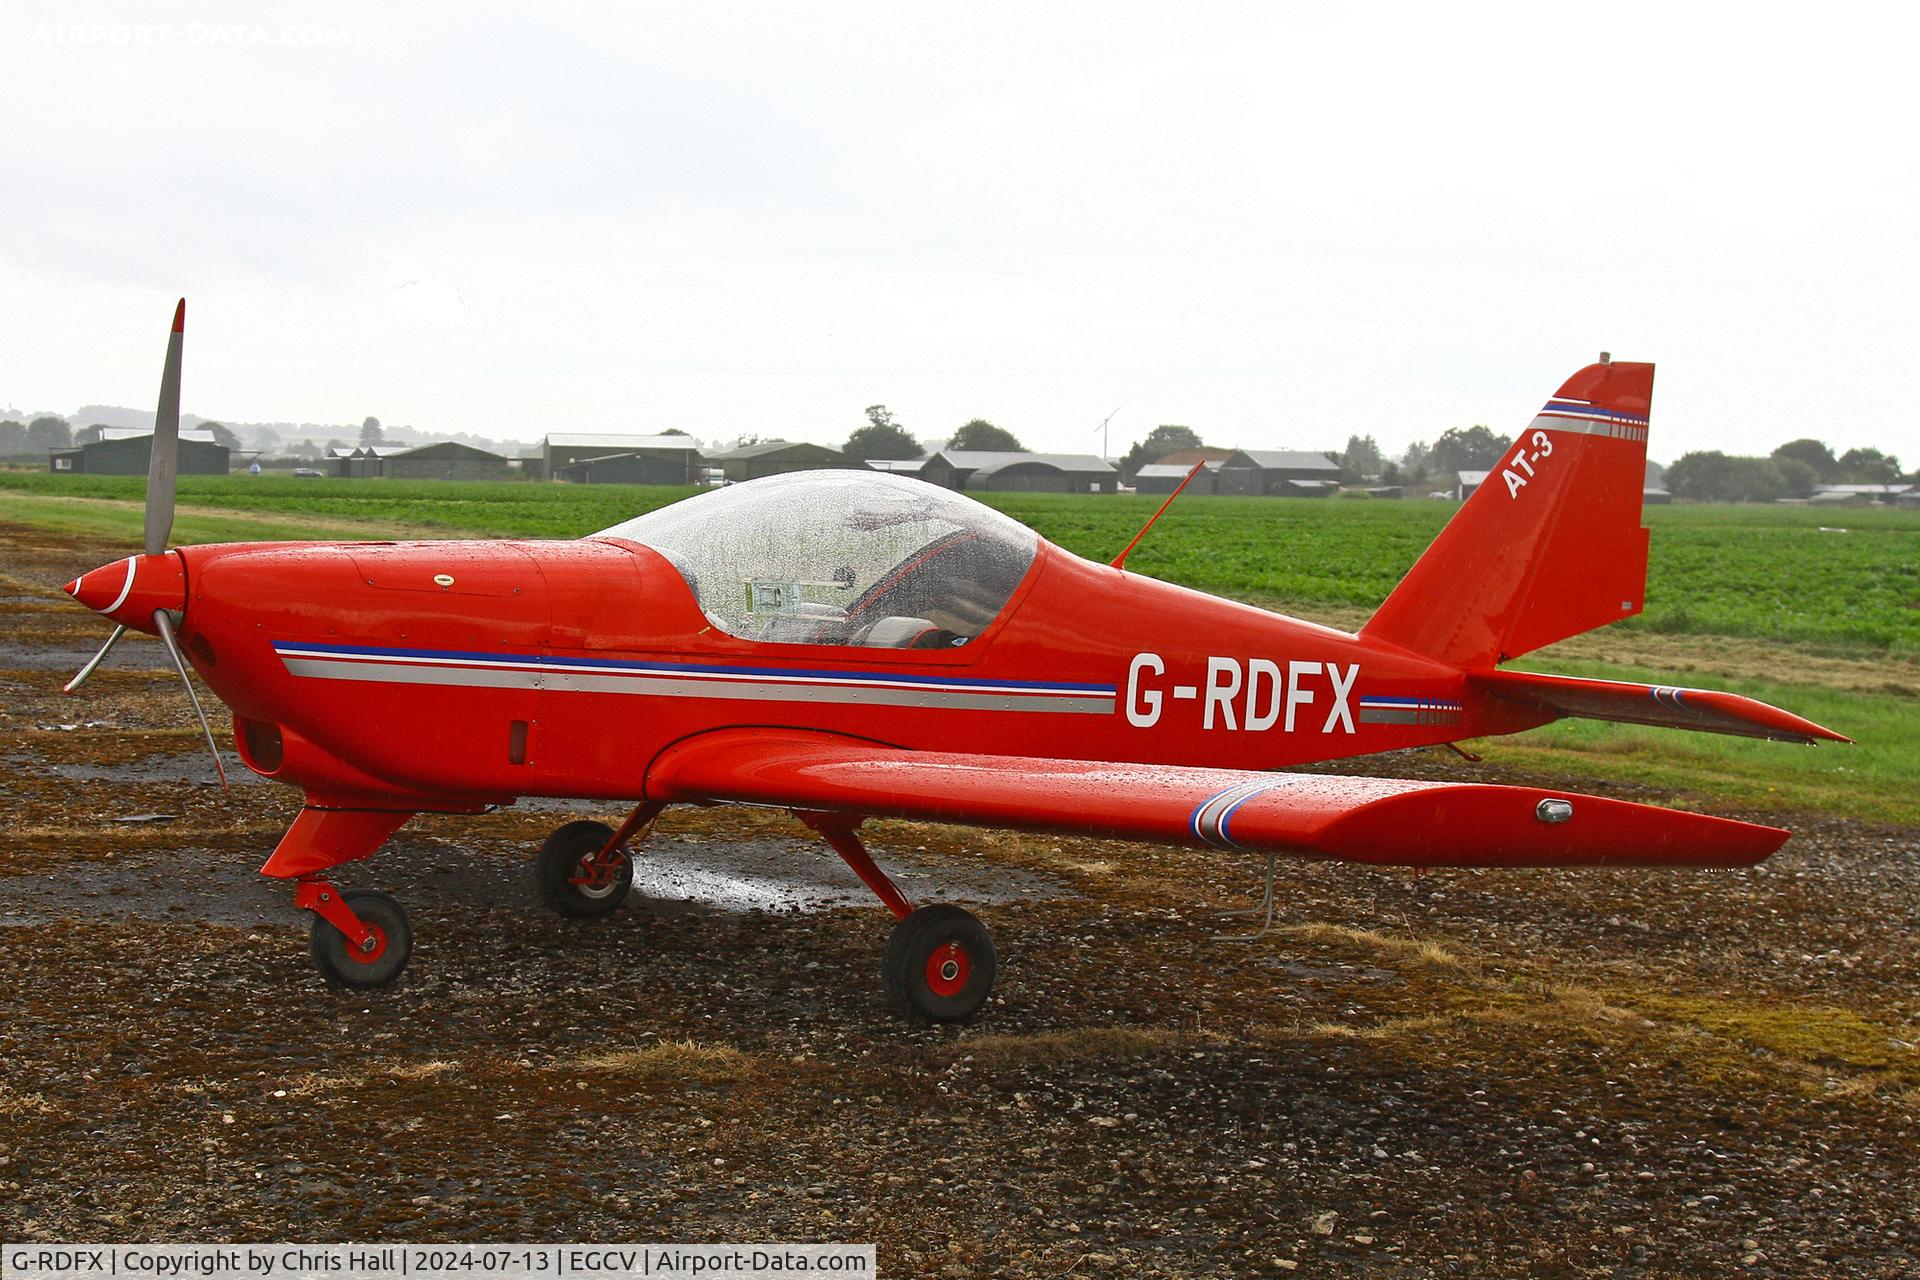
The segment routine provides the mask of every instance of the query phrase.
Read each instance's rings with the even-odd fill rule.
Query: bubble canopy
[[[713,625],[730,635],[765,642],[929,649],[961,647],[983,632],[1002,611],[1034,561],[1040,539],[1026,526],[952,491],[907,477],[847,470],[817,470],[766,477],[697,495],[603,530],[598,536],[628,539],[657,551],[677,568]]]

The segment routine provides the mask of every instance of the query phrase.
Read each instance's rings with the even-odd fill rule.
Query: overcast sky
[[[1222,445],[1325,448],[1370,432],[1389,450],[1477,421],[1514,433],[1563,378],[1601,351],[1660,363],[1651,452],[1762,451],[1800,434],[1920,455],[1920,413],[1898,389],[1920,348],[1920,80],[1911,67],[1917,24],[1901,7],[1676,5],[999,4],[494,6],[7,4],[0,22],[0,409],[152,404],[173,298],[190,297],[184,408],[222,420],[383,421],[530,439],[549,429],[661,430],[841,441],[876,401],[922,437],[984,415],[1040,449],[1091,451],[1111,409],[1114,453],[1159,422],[1187,423]]]

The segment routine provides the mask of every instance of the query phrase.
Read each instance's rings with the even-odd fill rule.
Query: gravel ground
[[[0,1234],[11,1240],[877,1240],[884,1276],[1912,1276],[1920,1273],[1919,832],[1811,814],[1769,864],[1744,872],[1410,873],[1283,865],[1277,930],[1253,944],[1218,943],[1210,907],[1252,901],[1259,866],[1196,852],[878,823],[873,845],[915,898],[968,903],[994,930],[1003,972],[996,997],[968,1028],[905,1027],[884,1010],[875,967],[889,920],[831,854],[779,814],[672,811],[647,854],[646,899],[599,923],[562,922],[537,908],[528,878],[531,848],[578,807],[521,807],[477,819],[419,819],[343,880],[399,894],[418,932],[413,967],[393,990],[344,996],[319,984],[286,889],[254,875],[298,797],[254,780],[223,802],[182,694],[155,644],[131,642],[77,699],[57,687],[105,631],[52,588],[122,550],[0,527],[0,790],[9,833],[0,853]],[[1356,771],[1491,776],[1439,752],[1366,762]],[[1572,782],[1656,802],[1685,797]]]

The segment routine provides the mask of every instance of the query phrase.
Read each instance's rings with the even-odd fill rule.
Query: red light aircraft
[[[1366,625],[1353,635],[1083,560],[960,493],[888,474],[829,470],[777,476],[701,494],[579,540],[167,545],[174,504],[183,301],[168,346],[150,471],[144,553],[88,572],[66,590],[119,627],[68,688],[76,688],[129,626],[158,634],[193,693],[188,664],[230,708],[239,756],[258,775],[302,788],[306,805],[263,866],[312,911],[312,957],[330,983],[377,987],[399,975],[412,949],[409,917],[389,895],[334,886],[333,868],[370,856],[415,812],[475,813],[528,796],[584,798],[633,806],[617,827],[579,820],[556,829],[533,860],[541,896],[570,917],[604,916],[629,893],[633,851],[667,805],[734,803],[788,808],[839,852],[897,918],[881,964],[886,995],[902,1014],[946,1021],[973,1014],[993,986],[996,953],[980,921],[954,904],[913,906],[869,856],[857,831],[865,817],[889,816],[1408,866],[1749,865],[1769,856],[1789,834],[1771,827],[1544,789],[1278,772],[1291,765],[1520,731],[1569,715],[1809,743],[1843,737],[1783,710],[1727,693],[1503,671],[1507,659],[1641,611],[1648,541],[1640,516],[1653,365],[1605,361],[1579,370],[1546,404]]]

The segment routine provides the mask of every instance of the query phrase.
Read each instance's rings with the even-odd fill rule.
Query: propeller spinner
[[[229,786],[218,746],[193,684],[175,630],[174,614],[186,608],[186,579],[179,555],[167,549],[174,519],[178,460],[179,404],[186,299],[181,299],[176,309],[164,364],[151,451],[146,497],[144,553],[89,572],[64,586],[69,595],[117,624],[104,645],[63,688],[71,694],[90,677],[129,628],[152,632],[161,639],[186,687],[207,742],[223,787]]]

